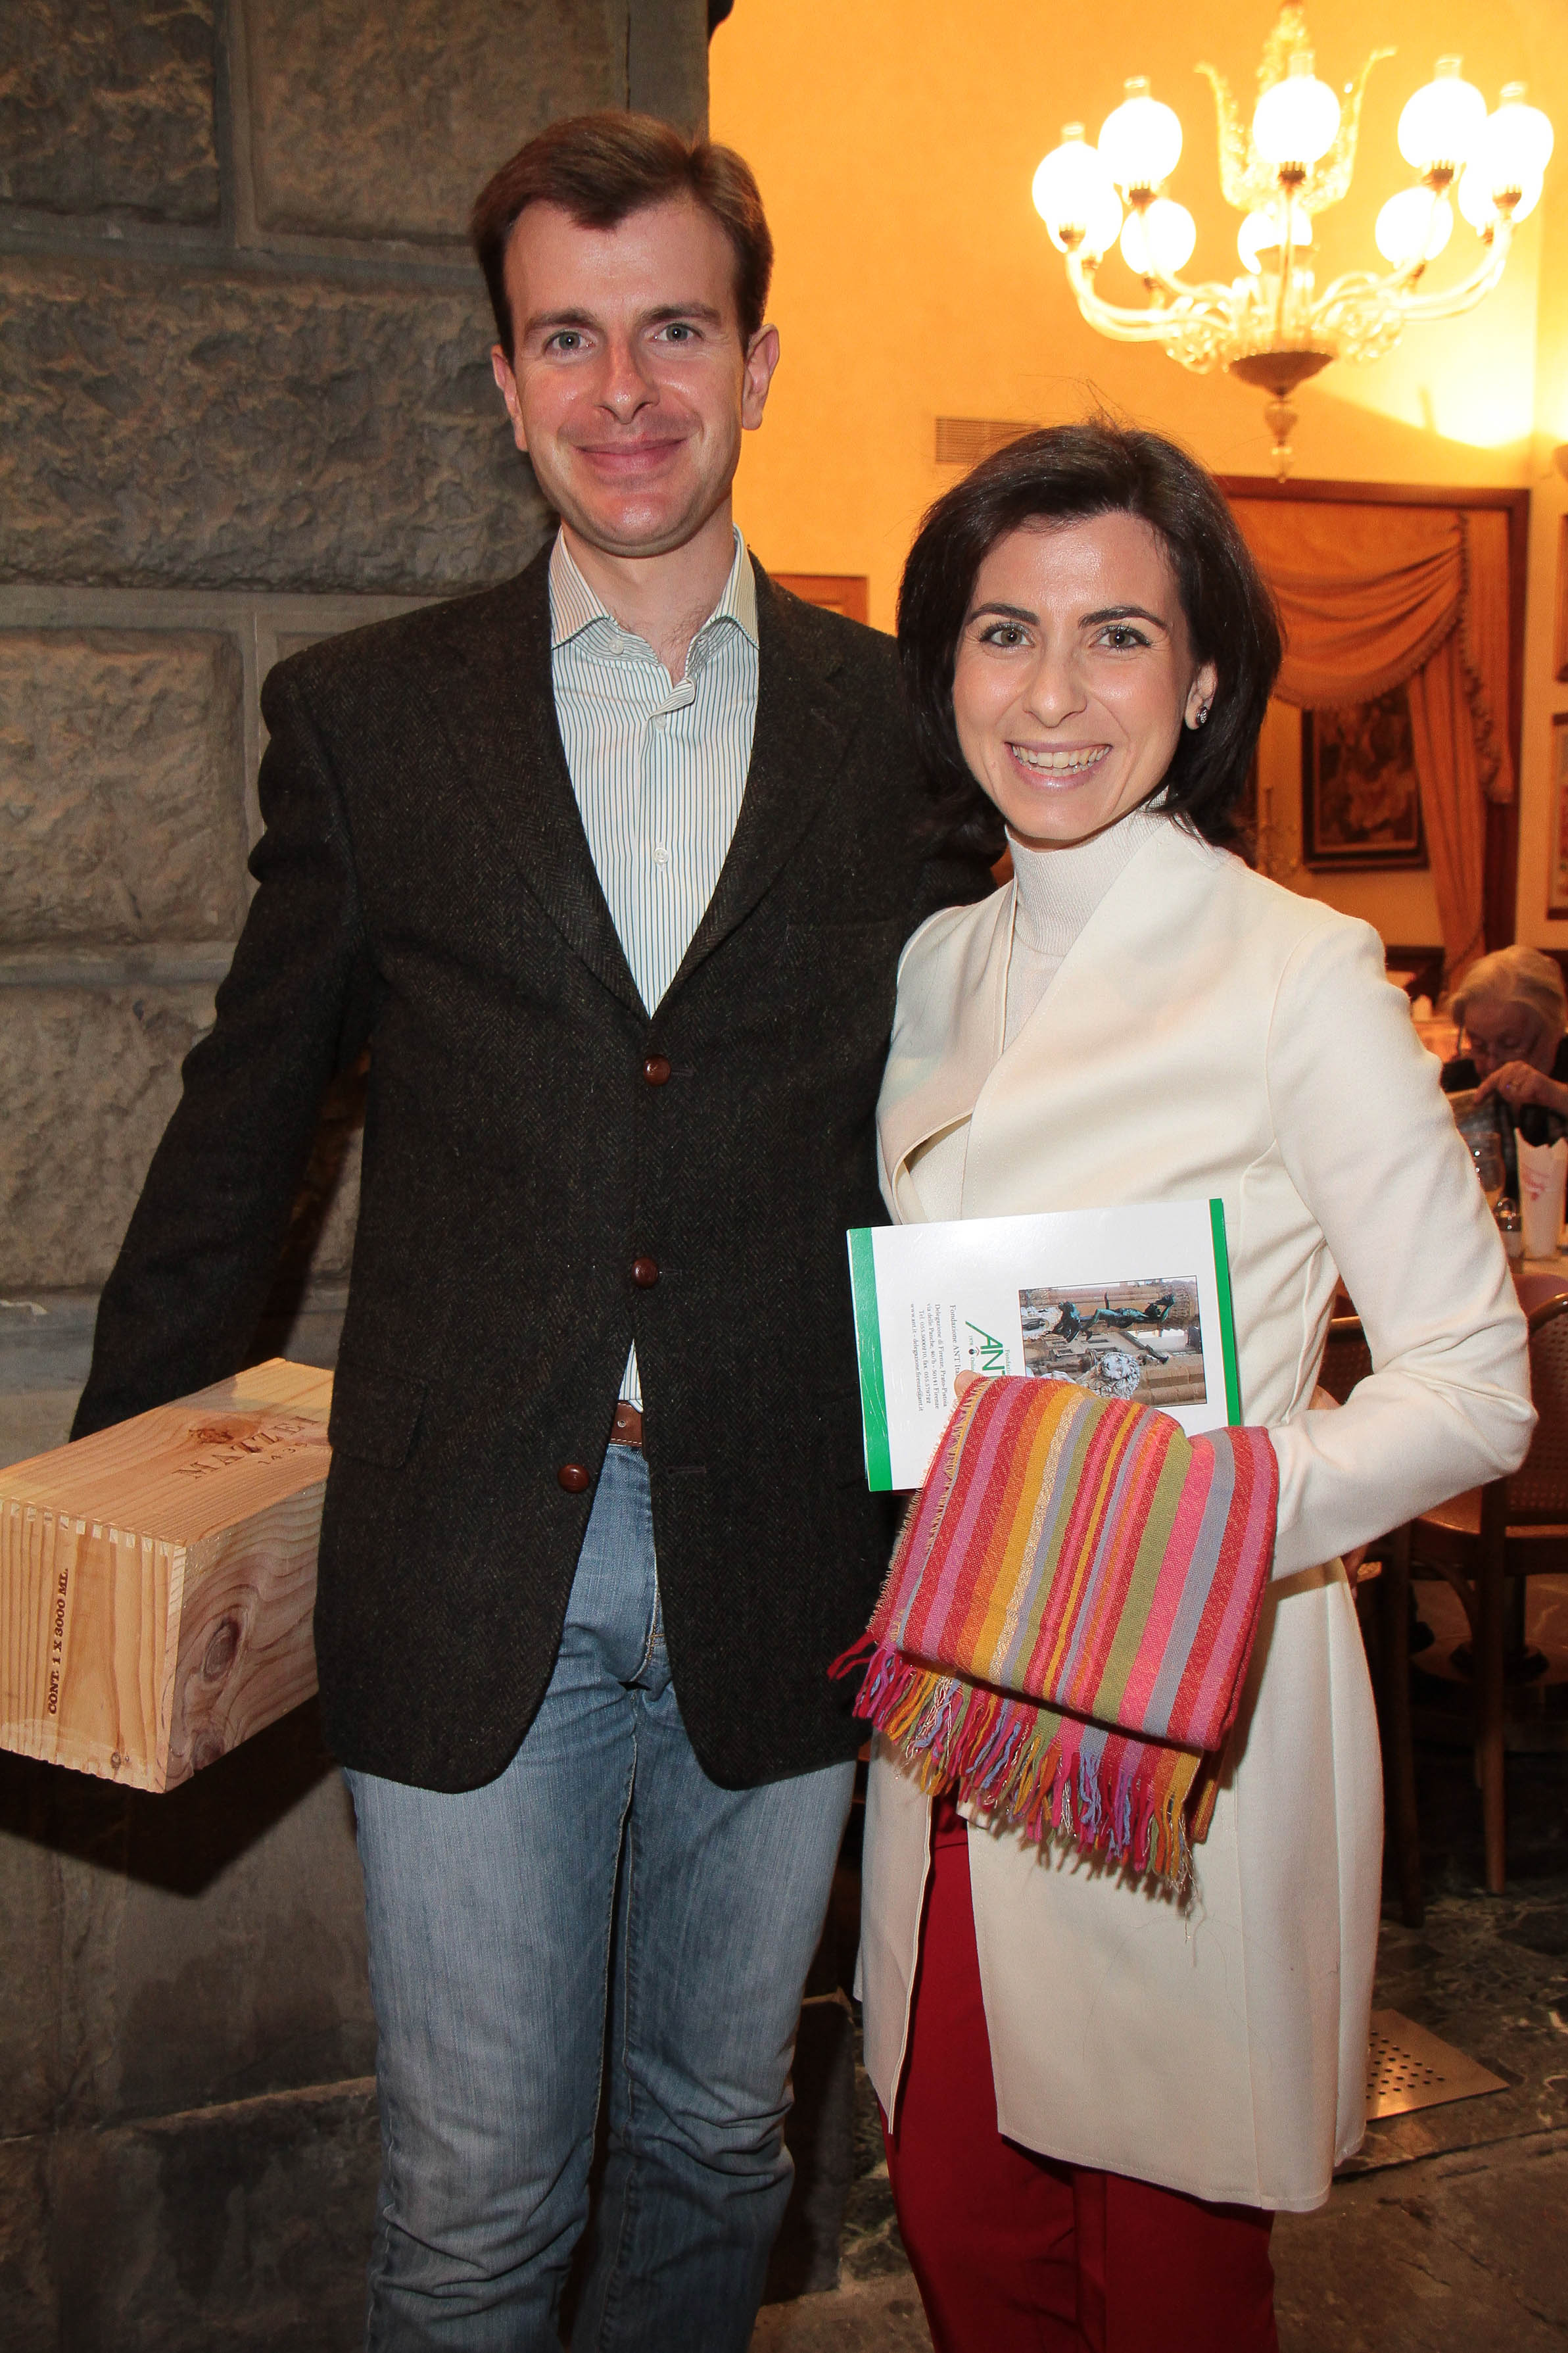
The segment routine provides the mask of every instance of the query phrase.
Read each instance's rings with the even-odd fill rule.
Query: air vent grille
[[[1037,427],[1028,421],[938,417],[935,421],[935,460],[940,465],[970,469],[1000,448]]]

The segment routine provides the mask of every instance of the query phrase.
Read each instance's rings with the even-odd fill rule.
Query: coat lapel
[[[671,985],[671,997],[761,899],[810,824],[844,759],[857,720],[830,684],[838,660],[809,643],[754,557],[760,656],[759,698],[752,755],[740,817],[713,894]]]
[[[1227,1033],[1233,1017],[1224,1009],[1234,990],[1234,943],[1225,922],[1225,894],[1216,889],[1230,862],[1226,854],[1193,839],[1173,820],[1161,825],[1117,875],[1069,950],[1048,988],[985,1081],[973,1106],[963,1195],[963,1216],[1006,1215],[1051,1203],[1064,1208],[1154,1196],[1147,1187],[1204,1191],[1212,1174],[1214,1113],[1207,1088],[1192,1084],[1194,1007],[1214,1008],[1195,1028],[1205,1039]],[[1158,1105],[1159,1153],[1149,1143],[1152,1102]]]
[[[970,1114],[1002,1052],[1005,987],[1016,894],[1011,883],[975,905],[952,913],[948,936],[930,961],[916,953],[900,978],[899,1009],[878,1112],[879,1144],[886,1189],[902,1200],[901,1179],[910,1156],[923,1145]]]
[[[551,659],[548,544],[520,576],[489,596],[453,608],[452,660],[443,668],[437,707],[458,756],[462,779],[479,804],[499,849],[511,860],[531,893],[575,954],[612,994],[640,1012],[643,1006],[598,880],[568,770],[555,712]]]

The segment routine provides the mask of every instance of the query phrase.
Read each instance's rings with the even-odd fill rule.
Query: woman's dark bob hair
[[[1218,681],[1207,723],[1200,731],[1184,727],[1166,777],[1163,807],[1211,843],[1229,844],[1240,838],[1236,818],[1283,649],[1276,607],[1217,484],[1199,463],[1163,437],[1100,421],[1047,427],[1022,437],[982,463],[929,508],[908,559],[899,596],[898,643],[921,757],[934,799],[930,829],[940,845],[996,858],[1005,845],[1005,821],[963,759],[954,722],[952,695],[956,653],[981,565],[998,542],[1023,526],[1066,523],[1119,511],[1139,516],[1159,534],[1169,555],[1195,660],[1214,662]]]

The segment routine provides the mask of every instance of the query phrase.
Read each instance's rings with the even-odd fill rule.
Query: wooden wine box
[[[308,1697],[316,1688],[312,1622],[320,1519],[327,1470],[331,1373],[275,1358],[216,1386],[0,1472],[0,1746],[154,1792],[171,1788]]]

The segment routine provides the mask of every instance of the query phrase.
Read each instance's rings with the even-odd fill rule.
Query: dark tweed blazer
[[[637,1342],[668,1652],[689,1737],[713,1779],[741,1787],[849,1757],[861,1736],[826,1666],[864,1627],[889,1552],[889,1517],[864,1481],[844,1229],[880,1219],[872,1130],[902,941],[931,907],[989,887],[978,868],[921,863],[914,765],[889,639],[790,597],[759,574],[760,702],[744,806],[714,896],[658,1015],[644,1012],[595,876],[554,722],[545,554],[507,586],[321,644],[276,668],[266,685],[259,892],[104,1294],[78,1435],[232,1373],[247,1359],[330,1077],[371,1045],[360,1224],[334,1396],[315,1628],[327,1736],[346,1764],[437,1789],[478,1786],[505,1767],[549,1682],[593,1493],[566,1491],[562,1465],[601,1466],[629,1343]],[[652,1288],[631,1278],[639,1255],[658,1262]],[[662,1086],[643,1075],[653,1055],[672,1065]]]

